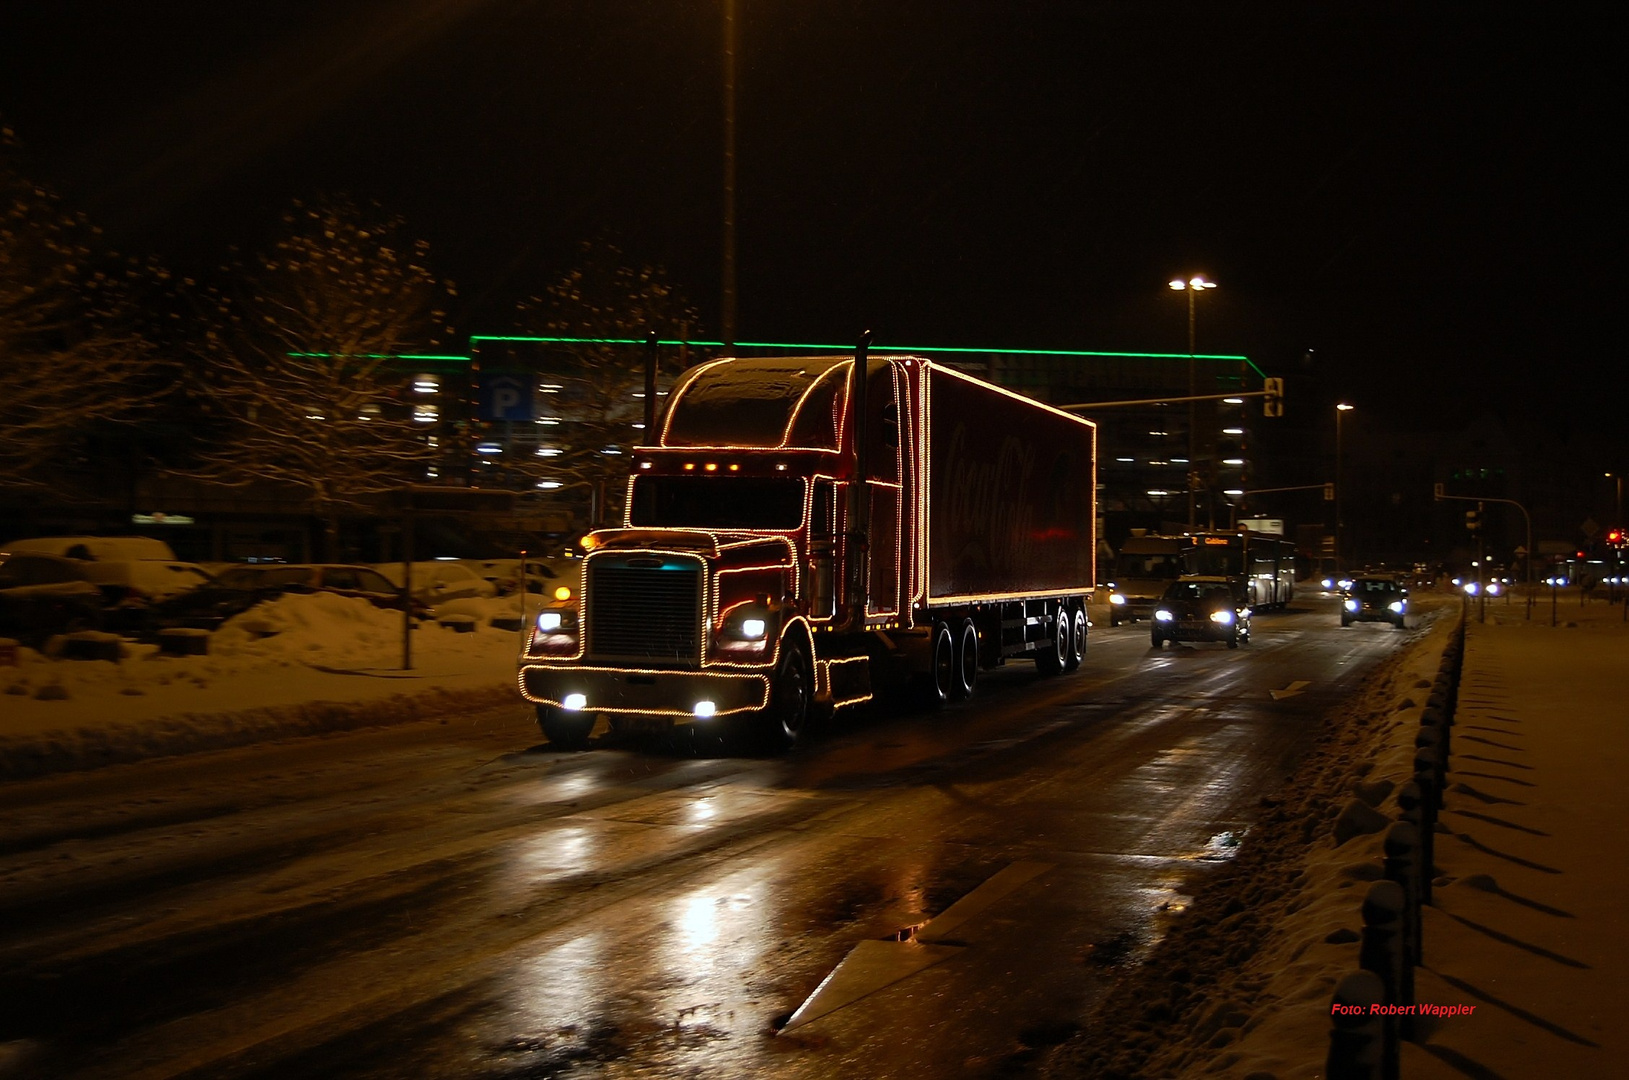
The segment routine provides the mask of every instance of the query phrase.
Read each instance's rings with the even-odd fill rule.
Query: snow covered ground
[[[1592,1076],[1618,1075],[1629,1041],[1618,1015],[1629,1002],[1629,921],[1624,914],[1629,821],[1621,791],[1629,757],[1623,701],[1629,686],[1629,628],[1623,604],[1581,603],[1573,591],[1551,627],[1548,597],[1528,622],[1519,603],[1489,605],[1484,623],[1471,611],[1444,811],[1436,834],[1434,902],[1422,914],[1424,964],[1416,970],[1416,1002],[1475,1007],[1463,1015],[1421,1020],[1417,1040],[1401,1047],[1404,1078]],[[1381,876],[1382,830],[1397,816],[1396,789],[1409,779],[1419,718],[1453,620],[1445,617],[1372,679],[1366,694],[1330,724],[1321,743],[1285,790],[1263,801],[1267,811],[1228,870],[1201,892],[1148,963],[1129,972],[1086,1032],[1054,1052],[1046,1072],[1053,1077],[1217,1076],[1253,1080],[1324,1076],[1332,991],[1341,977],[1357,969],[1360,905],[1368,884]]]
[[[519,635],[515,629],[494,629],[492,620],[518,620],[520,597],[450,601],[436,609],[439,620],[469,628],[425,622],[411,633],[411,669],[404,669],[401,613],[376,608],[365,600],[321,593],[285,596],[236,617],[209,638],[207,656],[164,656],[156,646],[119,643],[120,660],[55,660],[28,649],[18,650],[15,666],[0,666],[0,779],[428,716],[453,707],[521,702],[515,685]]]

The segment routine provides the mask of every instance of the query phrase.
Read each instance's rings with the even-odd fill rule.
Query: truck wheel
[[[955,668],[953,686],[954,697],[964,698],[972,695],[977,684],[979,663],[976,627],[971,619],[964,619],[955,632]]]
[[[1085,657],[1088,631],[1086,614],[1084,608],[1077,608],[1074,612],[1071,623],[1070,647],[1064,667],[1066,672],[1077,670]]]
[[[953,695],[957,680],[956,667],[956,649],[949,627],[943,623],[936,622],[932,627],[929,649],[930,665],[926,672],[916,677],[912,693],[924,707],[936,709],[944,705]]]
[[[1035,654],[1036,668],[1042,676],[1055,676],[1063,671],[1070,647],[1069,617],[1066,609],[1061,609],[1055,621],[1050,645],[1039,650]]]
[[[802,644],[790,637],[785,642],[771,689],[770,704],[763,715],[766,722],[766,733],[778,749],[791,750],[807,735],[811,711],[812,690],[808,664]]]
[[[550,744],[564,750],[578,750],[586,748],[595,723],[595,714],[591,712],[567,711],[551,705],[538,704],[535,708],[540,729]]]

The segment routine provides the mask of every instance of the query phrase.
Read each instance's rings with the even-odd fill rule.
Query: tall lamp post
[[[1335,502],[1334,567],[1337,575],[1342,568],[1341,555],[1341,544],[1343,524],[1342,423],[1344,413],[1354,409],[1353,405],[1342,402],[1335,405],[1336,416]]]
[[[1175,279],[1168,282],[1170,289],[1187,293],[1188,324],[1189,374],[1189,444],[1188,503],[1188,526],[1191,531],[1196,525],[1195,495],[1199,483],[1197,444],[1197,402],[1191,399],[1198,397],[1196,361],[1196,296],[1202,291],[1215,288],[1216,284],[1207,280],[1201,275],[1196,275],[1187,280]]]

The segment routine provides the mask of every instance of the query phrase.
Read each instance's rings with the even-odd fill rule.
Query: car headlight
[[[1335,585],[1334,579],[1328,578],[1324,578],[1321,583],[1324,590],[1329,591],[1333,589]]]
[[[1340,579],[1337,583],[1339,587],[1343,590],[1351,588],[1353,581],[1352,579]]]
[[[1360,606],[1359,601],[1353,598],[1349,598],[1344,601],[1345,610],[1354,612],[1359,610]]]
[[[1495,581],[1490,583],[1488,587],[1489,594],[1496,595],[1500,592],[1501,587],[1499,582]]]
[[[1233,611],[1224,609],[1211,612],[1209,616],[1210,621],[1222,625],[1227,625],[1233,623],[1235,619],[1235,614]]]
[[[1109,597],[1109,603],[1112,605],[1123,605],[1127,603],[1126,598],[1123,594],[1117,593],[1111,593]]]
[[[1173,613],[1167,609],[1162,608],[1155,610],[1154,615],[1155,621],[1166,622],[1173,621]]]
[[[1399,600],[1397,601],[1393,601],[1389,606],[1389,610],[1395,613],[1400,614],[1404,612],[1405,608],[1405,601]]]
[[[1479,584],[1474,581],[1464,584],[1464,592],[1470,595],[1476,595],[1479,590]]]

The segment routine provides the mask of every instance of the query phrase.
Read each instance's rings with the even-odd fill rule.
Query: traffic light
[[[1481,525],[1480,510],[1467,510],[1465,513],[1465,522],[1467,530],[1474,533],[1480,529]]]
[[[1606,537],[1608,544],[1614,547],[1620,547],[1624,546],[1625,535],[1623,530],[1619,528],[1613,528],[1608,532]]]
[[[1281,417],[1283,413],[1283,380],[1279,378],[1265,378],[1264,383],[1265,396],[1263,400],[1263,415],[1267,417]]]

